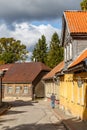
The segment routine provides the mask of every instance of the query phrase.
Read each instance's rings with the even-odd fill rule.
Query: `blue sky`
[[[53,33],[56,31],[59,35],[60,37],[61,35],[61,28],[62,22],[61,24],[63,12],[65,10],[80,10],[80,2],[83,0],[17,0],[19,1],[11,0],[0,0],[0,37],[13,37],[18,40],[22,40],[20,41],[27,46],[27,50],[29,51],[29,57],[31,56],[32,52],[32,50],[38,40],[43,34],[46,36],[47,42],[49,42]]]

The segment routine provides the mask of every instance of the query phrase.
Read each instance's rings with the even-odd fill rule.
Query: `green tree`
[[[48,52],[47,61],[47,65],[52,68],[54,67],[63,60],[63,49],[60,45],[60,42],[58,34],[55,32],[52,36],[50,44],[50,47]]]
[[[26,60],[28,51],[26,50],[26,46],[20,43],[22,42],[20,40],[16,40],[13,38],[0,38],[0,63],[4,63],[3,62],[6,64],[7,63],[12,63],[22,60],[20,61],[25,61]]]
[[[42,34],[41,39],[39,39],[37,44],[35,45],[32,55],[31,60],[34,61],[34,60],[38,62],[41,62],[46,64],[47,56],[47,48],[46,39],[44,35],[43,36]]]
[[[86,11],[87,9],[87,0],[83,0],[80,4],[82,10]]]

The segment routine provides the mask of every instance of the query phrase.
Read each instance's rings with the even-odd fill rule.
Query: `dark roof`
[[[0,70],[6,71],[10,69],[14,64],[3,64],[5,65],[0,65]]]
[[[5,70],[5,66],[9,68],[5,74],[4,78],[3,79],[3,83],[31,83],[37,76],[41,71],[45,71],[49,72],[50,70],[51,69],[44,64],[40,62],[29,62],[27,63],[18,63],[6,65],[0,66],[1,68],[0,69],[4,68]]]

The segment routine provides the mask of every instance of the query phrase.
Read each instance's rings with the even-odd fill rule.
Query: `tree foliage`
[[[87,9],[87,0],[83,0],[80,4],[82,10],[86,11]]]
[[[46,64],[47,65],[52,68],[54,67],[63,60],[63,49],[60,45],[60,42],[58,34],[55,32],[52,36],[49,48],[48,48],[46,43],[46,39],[44,35],[42,35],[41,39],[39,39],[37,44],[35,45],[32,55],[31,60],[34,61],[39,61]]]
[[[46,64],[47,54],[47,48],[46,39],[44,35],[42,35],[40,39],[39,39],[37,44],[35,45],[32,55],[31,60],[34,61],[41,62]]]
[[[52,36],[50,44],[50,47],[48,52],[47,61],[47,65],[52,68],[54,67],[63,60],[63,49],[60,45],[60,42],[58,34],[55,32]]]
[[[20,61],[25,61],[26,60],[28,51],[26,50],[26,46],[20,43],[22,42],[20,40],[16,40],[13,38],[0,38],[0,63],[6,63],[4,64],[8,63],[12,63],[22,60]]]

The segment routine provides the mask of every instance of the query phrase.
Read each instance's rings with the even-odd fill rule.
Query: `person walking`
[[[51,107],[54,108],[55,108],[55,98],[56,100],[54,93],[52,93],[51,98]]]

